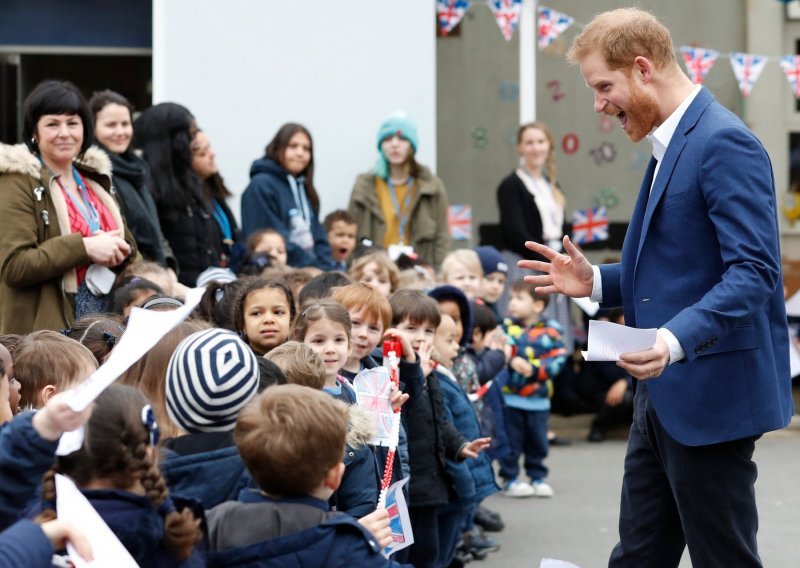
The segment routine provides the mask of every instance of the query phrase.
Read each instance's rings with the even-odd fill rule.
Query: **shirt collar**
[[[660,162],[662,161],[670,142],[679,123],[686,111],[701,89],[701,85],[697,84],[690,93],[668,118],[657,128],[653,132],[647,136],[653,147],[653,156]]]

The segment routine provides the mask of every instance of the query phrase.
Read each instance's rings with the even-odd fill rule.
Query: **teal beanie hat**
[[[381,143],[388,137],[398,134],[409,141],[414,151],[418,149],[418,137],[417,128],[415,124],[405,112],[399,111],[387,117],[381,125],[379,129],[377,140],[377,147],[380,153],[380,157],[375,168],[375,174],[380,177],[387,178],[389,170],[386,158],[383,154],[381,147]]]

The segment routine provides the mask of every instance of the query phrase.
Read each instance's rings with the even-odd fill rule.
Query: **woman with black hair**
[[[217,167],[216,156],[204,131],[198,130],[191,144],[192,160],[192,168],[203,184],[203,192],[204,198],[211,208],[222,239],[221,247],[223,256],[221,266],[229,267],[233,272],[237,272],[245,253],[245,249],[236,220],[226,202],[226,198],[231,197],[232,193],[226,187]]]
[[[150,191],[150,174],[148,164],[133,152],[131,144],[133,133],[132,118],[133,106],[123,95],[110,90],[104,90],[93,94],[89,102],[95,120],[94,133],[98,144],[110,157],[113,171],[112,180],[125,218],[136,241],[144,260],[155,262],[174,271],[177,269],[177,263],[169,244],[163,236],[155,203]]]
[[[191,287],[195,285],[198,275],[208,267],[223,265],[222,237],[213,216],[213,209],[205,199],[202,182],[192,168],[192,156],[191,145],[198,131],[193,115],[184,107],[175,103],[161,103],[144,111],[134,123],[134,146],[142,150],[143,157],[150,167],[153,185],[152,189],[162,230],[178,262],[180,283]]]
[[[136,254],[135,241],[126,229],[118,206],[111,192],[110,163],[105,153],[91,145],[93,138],[93,123],[90,110],[79,90],[71,82],[42,81],[23,102],[23,145],[0,145],[0,193],[3,197],[0,215],[0,333],[26,334],[35,330],[70,328],[78,316],[102,310],[114,278],[110,269],[118,269]]]
[[[242,196],[241,205],[243,232],[245,237],[258,229],[273,228],[282,235],[286,245],[289,266],[296,267],[314,266],[323,270],[332,270],[334,266],[331,249],[327,239],[327,234],[319,220],[319,199],[313,184],[314,161],[312,140],[309,131],[301,125],[288,122],[280,128],[266,149],[265,156],[252,163],[250,173],[251,181]]]

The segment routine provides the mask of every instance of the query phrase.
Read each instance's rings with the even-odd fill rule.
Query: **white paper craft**
[[[580,567],[570,562],[554,559],[550,559],[546,558],[541,561],[539,568],[580,568]]]
[[[102,392],[155,345],[162,338],[189,315],[199,303],[206,288],[194,288],[187,293],[185,304],[174,311],[158,311],[133,308],[125,332],[116,344],[107,361],[102,365],[84,381],[67,392],[72,395],[65,401],[74,411],[79,412],[88,407]]]
[[[412,545],[414,542],[414,538],[407,506],[404,495],[401,488],[409,481],[409,476],[391,485],[388,489],[386,495],[386,509],[389,514],[389,524],[391,531],[393,542],[384,549],[384,554],[387,558],[393,553]]]
[[[89,562],[82,558],[71,545],[67,543],[67,550],[71,560],[76,568],[93,567],[137,568],[138,565],[86,498],[78,489],[70,478],[57,473],[55,478],[57,498],[56,502],[57,518],[68,522],[80,530],[87,539],[91,547],[94,560]]]
[[[80,450],[82,446],[84,438],[84,427],[82,426],[75,430],[63,433],[59,441],[59,444],[56,450],[56,456],[65,456]]]
[[[620,361],[620,354],[646,350],[655,345],[658,331],[654,328],[650,329],[639,329],[604,321],[593,320],[589,322],[588,343],[588,351],[582,351],[583,356],[586,361]]]
[[[358,373],[352,382],[356,395],[358,406],[368,414],[377,428],[377,433],[370,443],[376,446],[390,446],[393,421],[393,412],[390,400],[392,388],[392,383],[389,370],[385,367],[380,366],[370,369],[365,369]]]

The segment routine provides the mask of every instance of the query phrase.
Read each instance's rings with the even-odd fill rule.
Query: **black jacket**
[[[418,364],[415,373],[407,372],[403,377],[409,398],[402,408],[402,417],[408,438],[409,463],[411,472],[409,484],[409,506],[416,507],[445,504],[455,495],[452,480],[446,470],[446,459],[461,461],[459,454],[467,442],[453,425],[447,421],[444,397],[435,371],[425,378]]]
[[[112,184],[117,191],[117,195],[123,215],[144,259],[156,262],[161,265],[177,269],[177,262],[162,232],[155,203],[149,189],[149,167],[145,161],[130,151],[118,155],[105,149],[112,163]]]

